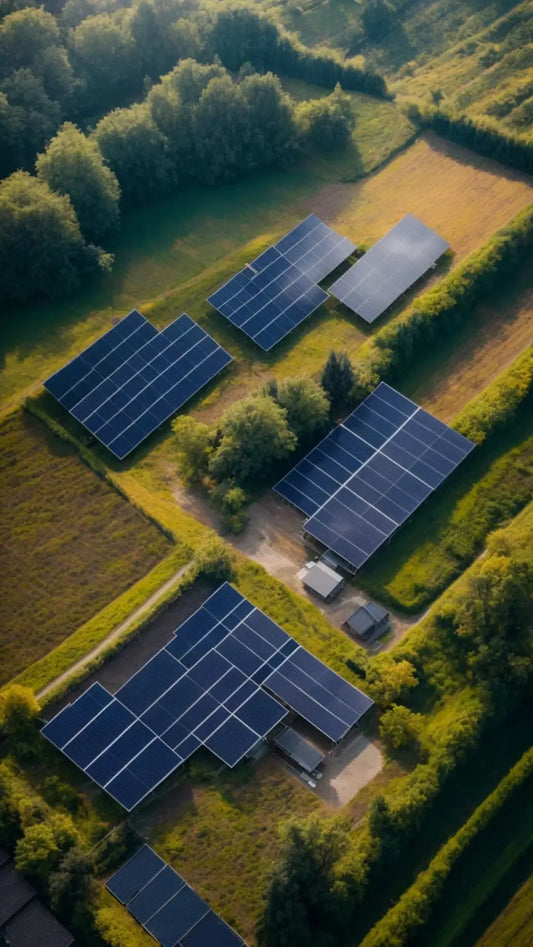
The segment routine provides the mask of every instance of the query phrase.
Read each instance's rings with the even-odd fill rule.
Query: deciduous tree
[[[72,123],[65,123],[49,144],[45,152],[37,157],[36,167],[38,176],[48,184],[52,190],[60,194],[68,195],[75,211],[83,234],[88,241],[97,242],[107,233],[117,228],[119,221],[119,208],[120,188],[115,174],[106,166],[96,141],[88,138]]]
[[[233,479],[238,485],[245,485],[256,480],[262,481],[269,476],[276,462],[285,458],[296,448],[296,437],[288,427],[286,411],[266,396],[246,398],[232,406],[223,417],[220,427],[220,441],[211,458],[209,466],[210,471],[217,481]]]

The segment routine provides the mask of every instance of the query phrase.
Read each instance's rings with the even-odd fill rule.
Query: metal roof
[[[339,586],[343,584],[344,578],[324,563],[320,562],[315,562],[304,576],[302,580],[304,585],[309,589],[324,598],[328,598]]]
[[[281,749],[289,756],[300,766],[309,773],[313,772],[326,757],[318,751],[315,746],[305,739],[292,728],[286,727],[274,740],[274,744]]]
[[[364,635],[383,620],[388,617],[389,613],[381,606],[374,602],[370,602],[358,608],[347,620],[347,625],[359,635]]]

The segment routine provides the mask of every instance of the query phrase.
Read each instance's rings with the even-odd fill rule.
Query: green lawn
[[[428,605],[482,550],[487,534],[513,517],[528,503],[533,492],[533,416],[530,400],[510,428],[490,439],[486,445],[477,448],[456,472],[402,528],[389,544],[376,554],[357,576],[357,583],[373,595],[401,610],[416,614]]]

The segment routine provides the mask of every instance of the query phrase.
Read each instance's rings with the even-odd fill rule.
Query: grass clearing
[[[233,772],[225,770],[212,785],[194,787],[191,800],[176,818],[167,823],[157,824],[157,812],[149,813],[137,827],[143,835],[148,834],[158,853],[172,864],[227,922],[233,925],[251,945],[255,943],[254,930],[262,910],[262,893],[266,886],[268,871],[278,848],[279,823],[290,817],[303,817],[326,809],[316,796],[272,758],[265,758],[253,767],[247,763]]]
[[[357,183],[337,183],[324,186],[307,207],[359,244],[371,244],[406,213],[411,210],[450,241],[457,260],[461,260],[480,245],[533,199],[533,183],[526,176],[504,171],[500,166],[430,134],[414,144],[375,175]],[[234,400],[257,388],[275,373],[278,379],[304,374],[314,374],[320,370],[332,346],[345,349],[353,357],[375,330],[363,324],[362,320],[331,300],[269,354],[261,353],[257,347],[205,304],[205,297],[269,242],[263,237],[154,301],[145,310],[154,322],[163,325],[178,311],[187,310],[234,355],[234,363],[218,382],[192,404],[192,411],[208,421],[215,419]],[[492,326],[499,320],[505,325],[506,353],[510,361],[514,350],[523,347],[529,331],[528,299],[517,300],[518,315],[510,311],[509,322],[494,312]],[[464,328],[455,348],[455,333],[449,343],[449,362],[467,341],[478,365],[477,330],[488,320],[482,312],[474,321],[475,329]],[[460,390],[483,381],[483,370],[489,375],[495,360],[488,327],[478,376],[459,381]],[[404,298],[385,318],[389,322],[407,304]],[[441,352],[440,346],[436,355],[429,354],[432,375]],[[443,272],[440,267],[422,286],[426,288]],[[421,291],[418,286],[406,298],[411,299]],[[461,197],[461,210],[458,214],[458,193]]]
[[[487,534],[511,519],[528,503],[533,492],[533,419],[530,398],[513,424],[506,430],[488,440],[486,445],[477,448],[457,471],[412,518],[383,550],[379,551],[357,576],[358,584],[380,599],[386,599],[393,607],[415,614],[428,605],[481,551]]]
[[[17,412],[7,417],[0,426],[1,541],[4,549],[0,617],[3,631],[0,647],[0,683],[4,683],[66,638],[82,623],[147,573],[172,550],[172,544],[160,531],[80,462],[73,449],[55,436],[39,421],[25,412]]]
[[[109,247],[116,255],[113,272],[94,280],[81,292],[67,300],[42,301],[4,314],[0,352],[3,367],[0,382],[0,402],[13,402],[36,388],[37,384],[106,330],[114,317],[124,315],[135,306],[147,312],[147,302],[196,276],[253,240],[268,241],[287,230],[313,209],[314,196],[324,184],[332,181],[353,180],[371,171],[412,138],[414,128],[393,104],[357,94],[351,94],[359,123],[353,146],[337,156],[309,159],[288,170],[262,173],[232,184],[208,188],[189,188],[184,192],[177,192],[158,202],[128,212],[114,246]],[[168,318],[175,318],[181,310],[174,308]],[[310,87],[311,96],[317,90]]]

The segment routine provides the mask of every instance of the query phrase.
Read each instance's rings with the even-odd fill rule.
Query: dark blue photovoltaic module
[[[275,245],[268,248],[208,298],[208,302],[236,327],[240,329],[265,351],[269,351],[327,300],[328,296],[317,284],[345,260],[356,248],[350,240],[339,235],[314,215],[310,215]]]
[[[309,517],[304,524],[304,530],[338,555],[355,570],[361,568],[374,552],[388,540],[393,534],[450,474],[476,445],[383,382],[376,390],[277,484],[275,490]]]
[[[44,386],[80,423],[118,458],[123,459],[136,447],[232,361],[231,356],[188,316],[183,314],[160,333],[138,312],[134,310],[78,356],[44,382]]]
[[[133,809],[202,745],[231,768],[254,750],[287,717],[290,707],[332,740],[338,742],[373,704],[370,699],[309,653],[272,620],[225,582],[204,604],[179,627],[168,644],[158,652],[111,696],[101,685],[94,685],[46,725],[41,732],[127,810]]]

